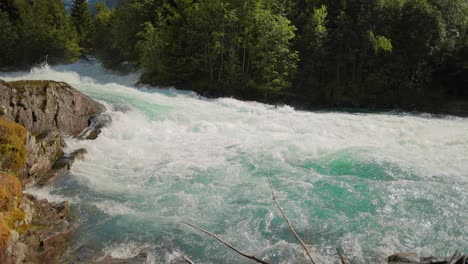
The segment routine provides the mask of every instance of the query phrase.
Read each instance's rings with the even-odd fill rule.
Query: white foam
[[[55,190],[53,187],[45,186],[47,187],[37,188],[36,187],[27,189],[23,192],[33,195],[35,197],[40,200],[45,199],[50,202],[60,203],[66,201],[70,202],[72,204],[76,204],[80,202],[80,199],[77,197],[73,197],[56,194],[54,194]]]
[[[132,258],[136,256],[140,253],[140,251],[146,247],[146,245],[143,245],[132,241],[130,242],[109,245],[105,247],[104,252],[105,256],[110,256],[114,258],[124,259],[128,259]]]
[[[66,140],[70,149],[85,148],[89,151],[84,161],[77,161],[71,171],[74,180],[105,200],[89,198],[94,205],[105,214],[122,216],[139,214],[156,217],[164,223],[190,219],[202,226],[221,225],[229,230],[230,239],[250,249],[265,252],[284,247],[281,243],[271,245],[264,236],[278,226],[278,213],[272,205],[262,166],[262,159],[266,160],[275,176],[274,183],[279,198],[290,215],[295,216],[296,229],[317,231],[328,235],[338,233],[334,221],[343,224],[342,228],[362,228],[361,232],[354,231],[342,236],[348,255],[359,262],[367,261],[366,256],[400,251],[404,248],[424,252],[445,250],[444,241],[453,240],[456,246],[467,247],[462,237],[440,231],[437,240],[430,227],[437,225],[448,232],[456,227],[457,223],[441,223],[438,217],[429,222],[419,221],[420,211],[412,212],[411,206],[425,203],[449,216],[460,218],[466,215],[466,202],[468,198],[462,189],[468,182],[468,118],[429,118],[424,115],[322,113],[298,111],[288,106],[276,107],[260,103],[239,101],[231,98],[206,99],[189,92],[162,90],[137,89],[131,85],[138,75],[118,76],[95,65],[80,63],[58,67],[45,67],[26,73],[0,75],[1,79],[55,79],[68,82],[84,92],[110,105],[108,109],[113,121],[95,141]],[[339,194],[352,193],[357,201],[372,192],[381,192],[382,197],[374,197],[368,203],[369,208],[376,207],[374,215],[364,211],[347,220],[345,208],[334,208],[336,216],[331,222],[317,223],[309,208],[332,210],[324,205],[335,197],[317,197],[317,182],[334,186]],[[332,162],[344,158],[348,162],[376,164],[378,168],[387,166],[390,181],[355,179],[356,175],[335,176],[319,172],[317,168],[307,165],[319,161]],[[106,249],[116,257],[136,256],[138,245],[123,243]],[[325,259],[335,254],[330,241],[318,241]],[[130,204],[109,200],[113,196],[135,198],[140,203]],[[433,238],[432,246],[424,247],[411,240],[412,236],[427,241]],[[46,189],[33,191],[45,196],[51,195]],[[219,248],[207,246],[207,252],[219,252]],[[355,226],[354,221],[361,221],[369,226]],[[352,208],[352,201],[344,200],[344,204]],[[123,105],[128,111],[114,111]],[[263,213],[266,219],[257,219]],[[64,198],[52,195],[51,199]],[[261,223],[266,227],[259,231]],[[242,233],[251,232],[251,237]],[[466,229],[459,232],[466,235]]]
[[[136,211],[120,203],[119,203],[112,201],[99,201],[101,202],[97,202],[93,203],[93,205],[106,214],[111,216],[122,215],[135,215]]]

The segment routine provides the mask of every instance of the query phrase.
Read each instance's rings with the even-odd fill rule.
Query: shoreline
[[[65,152],[66,144],[63,136],[70,136],[85,140],[91,140],[97,137],[104,124],[95,124],[97,117],[104,113],[105,107],[64,82],[48,81],[33,81],[29,80],[6,82],[0,80],[0,179],[1,187],[0,230],[1,234],[0,247],[0,262],[10,264],[23,262],[30,263],[60,263],[78,226],[77,218],[71,214],[69,201],[55,202],[42,199],[28,193],[28,189],[32,187],[40,188],[69,171],[75,160],[85,159],[86,149],[77,149],[69,153]]]
[[[445,101],[440,105],[430,106],[428,102],[423,105],[395,105],[395,106],[371,104],[367,105],[353,104],[320,104],[312,105],[312,104],[286,98],[286,100],[262,100],[233,95],[234,94],[212,94],[203,89],[190,88],[194,86],[176,85],[171,85],[152,83],[146,83],[140,79],[135,85],[137,87],[144,87],[150,89],[174,89],[180,91],[194,92],[198,95],[208,99],[231,98],[245,102],[257,102],[271,105],[276,107],[285,106],[289,106],[299,111],[325,112],[352,113],[388,114],[393,112],[398,113],[420,115],[424,115],[428,114],[434,117],[455,116],[453,117],[468,118],[468,100],[449,100]]]

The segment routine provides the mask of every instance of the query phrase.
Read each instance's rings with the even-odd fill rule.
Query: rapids
[[[5,80],[28,79],[48,79],[64,81],[106,105],[113,121],[94,142],[67,139],[68,151],[84,147],[89,151],[85,160],[76,162],[70,173],[44,189],[29,189],[29,193],[55,201],[69,200],[79,219],[79,227],[72,243],[72,253],[80,257],[91,255],[122,257],[132,257],[142,249],[149,250],[149,263],[180,263],[181,256],[186,255],[197,263],[249,263],[212,238],[181,224],[180,221],[187,221],[216,233],[242,250],[275,263],[306,263],[304,255],[272,201],[263,163],[268,164],[276,196],[298,232],[311,248],[318,263],[338,263],[335,249],[337,245],[351,263],[383,263],[388,255],[398,252],[415,252],[422,256],[432,255],[449,256],[457,249],[466,253],[468,249],[468,119],[452,117],[434,117],[428,114],[315,112],[298,111],[288,106],[279,107],[253,102],[244,102],[229,98],[206,99],[191,92],[135,86],[139,74],[120,75],[105,70],[98,64],[80,62],[69,65],[50,67],[46,65],[27,72],[0,73],[0,78]]]

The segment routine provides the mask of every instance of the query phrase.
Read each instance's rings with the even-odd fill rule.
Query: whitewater
[[[80,224],[72,243],[71,254],[81,259],[109,256],[120,258],[134,257],[142,250],[149,252],[147,263],[183,263],[182,256],[187,256],[197,263],[251,263],[234,253],[214,239],[180,223],[186,221],[211,231],[240,249],[274,263],[307,263],[304,254],[273,203],[263,162],[268,166],[277,198],[299,234],[310,247],[317,263],[339,263],[335,248],[339,247],[351,263],[385,263],[387,256],[397,252],[415,252],[421,256],[450,256],[457,250],[468,253],[468,118],[395,112],[383,113],[310,112],[298,111],[291,107],[239,101],[231,98],[207,99],[192,92],[136,86],[140,74],[117,74],[106,70],[96,63],[79,62],[71,65],[37,67],[29,72],[0,73],[0,80],[34,79],[63,81],[104,104],[113,121],[94,142],[67,138],[67,152],[86,147],[88,153],[85,160],[76,162],[71,171],[45,188],[26,191],[51,201],[69,200]]]

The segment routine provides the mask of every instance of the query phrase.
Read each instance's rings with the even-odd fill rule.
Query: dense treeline
[[[295,8],[291,17],[298,29],[295,44],[301,55],[300,70],[295,82],[295,94],[320,99],[327,103],[354,104],[389,106],[395,105],[408,106],[412,104],[429,103],[437,104],[436,100],[452,97],[468,96],[467,76],[468,72],[468,41],[467,37],[468,21],[468,3],[464,0],[443,1],[437,0],[357,0],[355,1],[303,1]]]
[[[123,64],[136,65],[144,70],[143,82],[194,89],[208,95],[227,95],[250,99],[317,105],[404,107],[433,104],[468,98],[468,1],[462,0],[120,0],[111,11],[105,4],[97,4],[95,19],[91,20],[84,1],[75,0],[71,13],[73,18],[68,20],[60,0],[45,1],[0,0],[0,41],[5,44],[0,53],[2,64],[25,64],[33,62],[45,54],[59,62],[76,58],[79,44],[86,51],[90,50],[105,66],[117,68]],[[45,5],[44,12],[33,7]],[[31,38],[30,34],[45,35]]]
[[[78,44],[78,37],[68,16],[63,3],[61,0],[0,0],[0,67],[22,67],[27,66],[47,60],[53,63],[69,62],[79,56],[80,52],[80,48]]]
[[[267,0],[135,0],[131,1],[121,1],[116,9],[111,11],[101,7],[96,20],[98,33],[94,39],[95,54],[107,65],[112,67],[127,62],[140,65],[145,73],[143,80],[149,83],[193,88],[211,95],[232,95],[247,99],[268,100],[281,100],[306,104],[381,106],[410,106],[428,102],[436,104],[441,100],[468,97],[468,37],[468,3],[464,0],[299,0],[295,1]]]

